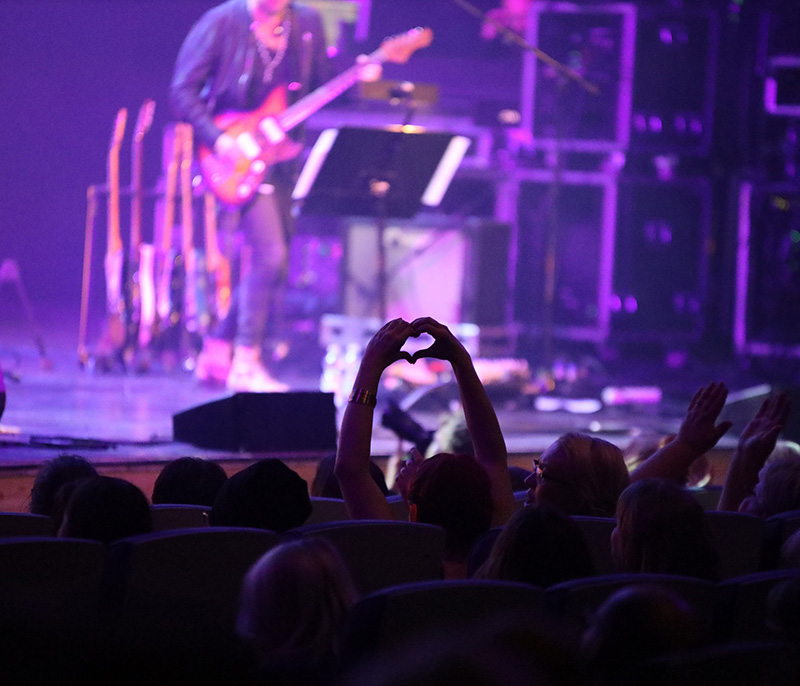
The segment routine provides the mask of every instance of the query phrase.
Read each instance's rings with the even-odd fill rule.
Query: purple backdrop
[[[0,3],[0,148],[0,259],[12,257],[19,261],[24,281],[36,308],[42,313],[54,304],[76,311],[79,301],[85,213],[85,195],[88,184],[104,182],[106,156],[114,115],[121,106],[129,107],[129,130],[122,148],[121,183],[129,183],[130,135],[139,105],[147,96],[157,100],[156,116],[145,158],[145,185],[153,184],[158,174],[161,130],[170,117],[166,105],[166,92],[175,56],[185,33],[197,17],[215,2],[206,0],[5,0]]]

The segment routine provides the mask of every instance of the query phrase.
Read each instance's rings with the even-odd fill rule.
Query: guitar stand
[[[30,331],[39,354],[41,369],[48,371],[53,370],[53,363],[48,357],[34,312],[23,283],[19,266],[16,260],[8,258],[0,262],[0,285],[8,283],[14,286],[25,313]]]

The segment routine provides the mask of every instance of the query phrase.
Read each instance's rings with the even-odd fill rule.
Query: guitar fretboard
[[[289,131],[304,121],[310,116],[353,86],[359,79],[359,72],[362,65],[356,64],[346,70],[322,86],[313,91],[286,109],[277,119],[283,131]],[[368,62],[383,62],[386,58],[385,54],[380,47],[368,56]]]

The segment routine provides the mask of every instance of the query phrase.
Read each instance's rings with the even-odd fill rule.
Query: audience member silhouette
[[[707,639],[706,627],[688,603],[672,591],[648,584],[629,586],[616,592],[599,607],[582,640],[583,649],[587,662],[588,683],[599,686],[640,683],[630,671],[650,659],[702,646]]]
[[[91,539],[108,544],[120,539],[152,532],[152,526],[149,504],[146,497],[138,487],[131,483],[122,479],[104,476],[95,476],[83,480],[76,484],[68,500],[59,532],[60,537]]]
[[[629,484],[629,475],[620,449],[607,441],[580,433],[569,433],[562,436],[546,449],[540,459],[534,461],[534,470],[524,483],[529,487],[527,504],[545,504],[555,508],[568,515],[599,516],[609,517],[613,515],[618,497]]]
[[[541,587],[546,587],[569,580],[594,575],[594,570],[589,551],[582,534],[575,523],[556,509],[543,505],[531,505],[515,513],[501,531],[492,548],[488,558],[475,574],[477,578],[496,579],[526,583]]]
[[[460,453],[474,455],[474,449],[463,411],[458,410],[450,413],[441,418],[439,426],[434,433],[432,441],[426,453],[427,458],[440,452]]]
[[[767,599],[767,607],[766,620],[768,628],[779,638],[792,641],[800,647],[800,578],[785,580],[775,585],[769,592]]]
[[[663,448],[676,438],[676,435],[665,435],[645,432],[634,437],[623,451],[624,458],[629,472],[633,472],[657,451]],[[700,488],[707,485],[712,477],[710,464],[706,455],[701,455],[690,464],[684,483],[686,487]]]
[[[800,456],[791,456],[768,462],[760,471],[753,495],[745,499],[740,507],[741,511],[767,518],[782,513],[800,509]]]
[[[334,472],[335,462],[335,453],[321,459],[318,464],[311,487],[311,496],[318,497],[342,499],[342,492]],[[381,491],[384,495],[389,495],[390,491],[387,487],[384,473],[376,463],[371,460],[369,467],[371,476]]]
[[[302,525],[311,514],[311,504],[306,482],[285,464],[278,459],[268,458],[259,461],[230,477],[220,488],[209,516],[211,526],[250,527],[266,529],[280,533]]]
[[[766,468],[762,474],[762,469],[776,446],[779,433],[783,430],[789,417],[790,403],[787,394],[779,393],[765,399],[755,416],[745,428],[740,437],[735,451],[729,465],[719,502],[718,510],[738,511],[767,516],[761,509],[765,504],[754,497],[760,478],[765,476]],[[776,475],[785,468],[779,467]]]
[[[29,511],[34,514],[52,516],[54,504],[57,492],[65,483],[98,475],[95,467],[87,460],[79,455],[69,454],[63,454],[42,463],[35,476],[30,495]]]
[[[187,456],[176,459],[164,466],[156,479],[152,494],[152,504],[184,504],[189,505],[212,506],[221,487],[228,478],[224,470],[219,464],[212,461],[196,457]]]
[[[421,318],[409,323],[401,319],[391,320],[375,334],[366,347],[355,379],[353,391],[343,416],[335,469],[350,516],[354,519],[393,519],[393,515],[384,495],[371,478],[369,471],[369,461],[374,409],[381,375],[390,364],[403,360],[409,363],[428,356],[450,362],[457,382],[469,432],[475,448],[475,456],[441,454],[424,461],[411,460],[406,462],[398,478],[405,478],[408,485],[410,518],[415,521],[442,524],[446,529],[445,575],[449,577],[465,576],[468,549],[477,537],[492,525],[503,525],[514,511],[513,493],[507,466],[506,446],[494,411],[465,348],[445,326],[430,318]],[[434,339],[432,345],[411,355],[401,349],[408,339],[426,333]],[[457,507],[459,511],[445,511]]]
[[[679,429],[675,437],[645,460],[631,473],[631,481],[652,478],[669,479],[682,485],[687,483],[692,464],[715,446],[720,439],[731,427],[731,422],[727,421],[716,423],[727,399],[728,391],[724,383],[714,382],[700,388],[692,397]]]
[[[255,653],[260,683],[291,686],[329,683],[336,672],[340,637],[348,611],[356,599],[355,587],[348,570],[335,548],[322,538],[307,538],[281,544],[267,553],[252,566],[243,582],[237,626],[237,632]]]
[[[630,485],[619,498],[616,513],[617,525],[612,532],[611,543],[613,557],[621,572],[634,572],[678,574],[716,581],[718,576],[718,559],[710,539],[704,509],[690,493],[672,481],[657,479],[646,479]]]

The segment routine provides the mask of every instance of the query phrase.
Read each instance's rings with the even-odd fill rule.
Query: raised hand
[[[411,359],[412,363],[423,358],[433,358],[448,361],[452,364],[469,358],[467,351],[461,343],[446,326],[429,317],[415,319],[410,325],[417,336],[425,332],[434,338],[433,344],[427,348],[415,352]]]
[[[419,467],[423,462],[425,458],[422,454],[416,447],[412,447],[409,453],[409,459],[403,462],[395,478],[394,486],[402,497],[404,501],[408,504],[408,494]]]
[[[764,400],[760,408],[754,417],[745,428],[740,437],[738,447],[739,452],[753,469],[758,472],[775,447],[778,436],[785,426],[788,419],[790,408],[790,402],[788,396],[783,392]]]
[[[754,417],[745,428],[740,437],[737,449],[730,463],[717,509],[728,511],[746,511],[751,503],[754,489],[758,481],[759,472],[775,446],[778,435],[785,425],[789,415],[790,405],[788,397],[782,392],[765,400]]]
[[[725,404],[728,392],[725,384],[720,382],[701,387],[695,394],[690,402],[686,415],[678,433],[678,440],[685,445],[700,455],[710,450],[731,427],[731,422],[727,421],[715,424]]]
[[[409,353],[401,349],[408,339],[418,334],[410,324],[401,318],[397,318],[387,323],[378,330],[366,346],[362,359],[362,365],[372,365],[382,370],[398,360],[403,359],[413,363],[414,361]]]

